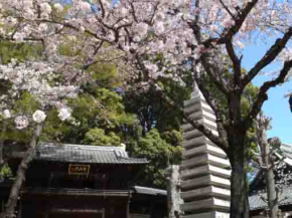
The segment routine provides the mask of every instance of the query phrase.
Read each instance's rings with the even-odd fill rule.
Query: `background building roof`
[[[267,199],[266,193],[261,194],[257,193],[250,196],[249,195],[250,210],[264,209],[267,208],[267,201],[266,203],[264,199]],[[280,191],[279,198],[279,206],[290,205],[292,204],[292,187],[285,187]]]
[[[257,190],[258,188],[257,189],[258,184],[261,184],[264,179],[264,174],[262,170],[258,169],[255,177],[250,186],[251,190],[249,198],[250,210],[254,210],[267,208],[267,202],[263,199],[267,199],[266,192],[261,190]],[[280,151],[275,152],[275,154],[278,158],[283,159],[287,166],[291,167],[292,165],[292,146],[288,144],[281,144],[280,149]],[[282,206],[292,204],[292,183],[290,186],[282,187],[282,190],[280,191],[279,198],[279,205]],[[259,191],[262,191],[262,194],[259,193]]]
[[[35,160],[54,161],[63,162],[86,163],[112,164],[143,164],[148,163],[147,159],[143,158],[132,158],[128,156],[128,154],[123,147],[109,146],[100,146],[84,145],[62,144],[46,143],[42,143],[37,146]]]

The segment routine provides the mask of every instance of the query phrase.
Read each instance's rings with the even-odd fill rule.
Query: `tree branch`
[[[98,2],[100,6],[102,18],[106,17],[105,16],[105,9],[103,4],[101,0],[98,0]]]
[[[239,86],[241,74],[241,61],[237,56],[232,43],[232,40],[229,40],[225,43],[227,52],[231,60],[233,65],[234,77],[234,83]]]
[[[206,88],[206,87],[203,82],[200,82],[200,80],[196,80],[199,90],[200,90],[209,106],[211,107],[216,117],[217,128],[220,138],[225,139],[223,140],[227,141],[227,134],[225,128],[224,120],[222,115],[218,109],[219,107],[215,99],[214,100],[210,93]]]
[[[260,61],[258,61],[255,65],[248,73],[245,77],[244,77],[242,85],[244,86],[250,82],[260,71],[274,60],[285,47],[292,35],[292,28],[288,28],[290,29],[284,34],[282,38],[277,39],[275,42],[265,54]]]
[[[183,119],[185,119],[188,123],[192,125],[192,127],[198,130],[210,140],[219,147],[227,153],[228,153],[228,145],[226,141],[220,137],[217,136],[213,134],[214,133],[203,124],[197,121],[192,120],[189,116],[184,113],[183,112],[181,107],[180,107],[176,104],[174,102],[171,98],[171,97],[166,95],[166,93],[162,92],[161,91],[161,96],[164,101],[171,107],[181,111],[182,113]]]
[[[30,145],[19,165],[17,170],[16,177],[12,186],[11,189],[7,203],[5,207],[5,210],[0,214],[0,218],[11,218],[15,217],[15,207],[16,209],[19,194],[24,182],[25,182],[25,178],[26,172],[29,166],[35,155],[36,147],[38,143],[39,138],[41,134],[43,126],[43,124],[38,124],[34,130],[32,138],[30,142]]]
[[[225,4],[223,1],[224,0],[219,0],[220,3],[230,16],[234,19],[236,18],[234,15]]]
[[[201,59],[202,67],[203,65],[204,69],[212,81],[221,92],[226,96],[229,90],[228,91],[228,87],[226,87],[223,80],[222,81],[222,77],[217,78],[214,73],[213,66],[213,65],[208,62],[206,54],[202,54]]]
[[[4,147],[4,139],[7,128],[7,122],[5,119],[1,122],[3,122],[2,127],[1,133],[0,144],[0,171],[4,163],[3,151]]]
[[[238,15],[234,17],[234,24],[231,28],[227,28],[223,30],[223,33],[221,37],[219,38],[212,38],[208,39],[204,42],[202,43],[207,47],[208,47],[213,43],[211,42],[215,42],[218,44],[222,44],[226,43],[226,41],[230,40],[240,29],[246,18],[250,12],[254,7],[257,4],[258,0],[250,0],[243,9],[239,10],[238,11]]]
[[[256,99],[251,108],[251,110],[246,120],[250,123],[257,115],[260,111],[264,102],[264,101],[268,99],[267,93],[269,89],[278,85],[284,82],[287,75],[292,66],[292,60],[288,60],[290,61],[285,61],[284,65],[277,78],[273,80],[265,82],[260,88],[259,92]]]

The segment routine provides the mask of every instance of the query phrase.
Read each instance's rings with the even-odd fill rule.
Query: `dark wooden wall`
[[[128,209],[128,197],[105,197],[73,196],[32,196],[28,195],[23,197],[22,201],[21,206],[22,211],[21,218],[64,218],[69,217],[76,218],[80,217],[85,218],[90,218],[93,216],[97,218],[100,216],[103,218],[127,218]],[[104,217],[101,215],[104,214]]]

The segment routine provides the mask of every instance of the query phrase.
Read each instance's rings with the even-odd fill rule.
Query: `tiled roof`
[[[263,209],[267,207],[267,203],[262,199],[266,199],[266,193],[260,194],[255,194],[257,190],[251,190],[251,194],[252,193],[249,197],[250,209],[251,210]],[[288,144],[281,144],[280,151],[275,153],[276,156],[283,159],[286,164],[291,167],[292,165],[292,146]],[[284,187],[279,196],[279,205],[282,206],[289,204],[292,204],[292,185],[290,186]],[[258,170],[257,174],[250,186],[252,189],[254,188],[256,183],[258,183],[264,179],[264,175],[262,171],[263,170]]]
[[[250,209],[251,211],[259,209],[263,209],[267,208],[267,203],[262,199],[266,199],[266,193],[262,193],[264,194],[254,194],[250,196],[249,195],[249,199]],[[292,204],[292,187],[284,187],[282,191],[280,192],[279,197],[279,206],[290,205]]]
[[[155,195],[162,195],[166,196],[167,195],[167,191],[166,190],[153,188],[139,186],[135,186],[133,187],[135,192],[139,194]]]
[[[37,150],[35,160],[56,161],[63,162],[86,163],[114,164],[144,164],[149,162],[143,158],[133,158],[129,157],[127,152],[122,147],[108,146],[101,146],[83,145],[61,144],[43,143],[37,146]]]
[[[283,155],[285,157],[284,161],[289,165],[292,166],[292,146],[288,144],[281,144],[280,151],[281,149],[281,154],[279,155]]]

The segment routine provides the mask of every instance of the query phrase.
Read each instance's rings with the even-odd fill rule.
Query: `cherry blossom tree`
[[[0,79],[2,83],[8,83],[10,87],[7,91],[1,95],[1,107],[3,123],[6,124],[7,120],[14,119],[15,129],[22,130],[28,128],[33,129],[32,137],[28,148],[18,168],[15,181],[14,181],[5,210],[1,216],[2,217],[13,217],[19,194],[19,192],[25,179],[25,174],[29,164],[35,155],[35,149],[42,131],[43,126],[46,119],[46,113],[50,108],[54,107],[59,110],[59,116],[61,120],[69,119],[69,116],[66,107],[66,98],[71,98],[77,95],[77,87],[68,84],[64,85],[59,82],[53,82],[62,74],[55,71],[52,64],[37,61],[31,62],[19,63],[13,60],[8,65],[0,65]],[[39,104],[39,109],[30,114],[15,109],[14,104],[20,97],[23,92],[29,93]],[[1,154],[3,147],[3,140],[1,143]]]
[[[240,1],[228,0],[211,0],[207,1],[189,0],[122,0],[115,4],[105,0],[73,0],[71,5],[64,5],[48,0],[3,0],[1,3],[0,38],[20,42],[27,40],[40,42],[45,46],[47,60],[63,63],[62,70],[70,81],[78,80],[83,71],[96,62],[96,56],[99,55],[99,60],[108,61],[119,58],[127,63],[126,76],[133,81],[139,80],[140,85],[152,84],[160,77],[171,77],[183,83],[182,78],[186,72],[191,72],[192,77],[200,89],[206,100],[215,112],[219,129],[219,137],[213,134],[206,126],[192,120],[186,116],[186,120],[226,152],[230,160],[232,168],[231,187],[231,217],[248,217],[247,182],[246,176],[248,152],[248,148],[245,143],[247,139],[247,131],[252,125],[264,102],[268,98],[267,93],[270,89],[284,82],[288,78],[292,63],[289,45],[292,34],[291,19],[291,4],[289,0],[244,0]],[[282,62],[282,68],[261,86],[256,96],[248,108],[248,113],[242,113],[242,97],[245,90],[255,77],[259,75],[266,67],[277,60]],[[242,70],[243,51],[247,43],[256,43],[258,39],[270,37],[270,35],[277,38],[257,62],[247,71]],[[74,41],[74,37],[78,37],[78,42],[72,47],[76,54],[65,58],[56,54],[59,46],[68,37]],[[209,91],[215,89],[223,95],[227,104],[227,114],[221,111],[216,98],[216,93]],[[80,59],[82,53],[82,64],[77,71],[73,68]],[[20,125],[26,125],[26,121],[19,118]],[[213,89],[208,89],[208,84],[212,85]],[[121,74],[125,72],[121,66]],[[170,95],[165,99],[171,99]]]

